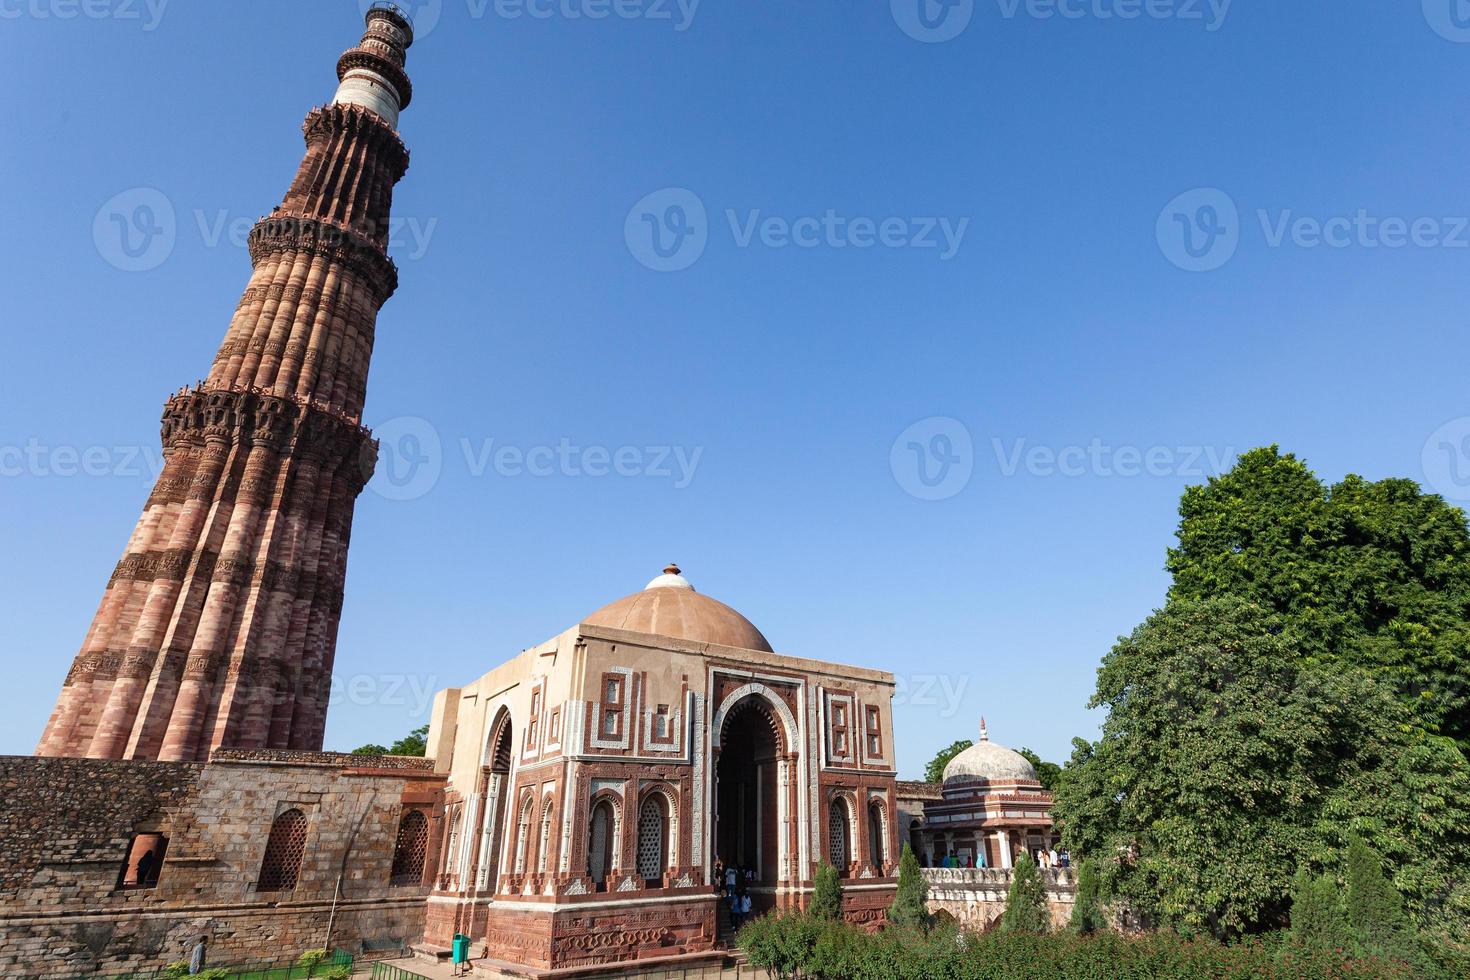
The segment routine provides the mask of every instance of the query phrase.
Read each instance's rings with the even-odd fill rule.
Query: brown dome
[[[741,614],[725,604],[696,592],[672,564],[645,589],[609,604],[583,619],[585,624],[773,653],[772,647],[759,630]]]

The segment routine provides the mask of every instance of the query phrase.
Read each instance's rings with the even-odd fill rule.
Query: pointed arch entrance
[[[513,728],[509,711],[503,706],[497,714],[486,744],[485,758],[482,767],[481,798],[479,809],[481,816],[481,835],[477,855],[477,869],[474,889],[480,892],[493,892],[497,887],[504,842],[501,838],[506,819],[507,800],[512,759]]]
[[[776,889],[787,871],[790,827],[788,738],[785,725],[774,702],[764,695],[753,691],[743,694],[719,715],[719,754],[715,769],[713,856],[727,867],[749,872],[748,885],[755,906],[766,909],[774,904]]]

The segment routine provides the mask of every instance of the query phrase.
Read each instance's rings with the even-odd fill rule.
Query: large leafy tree
[[[1037,773],[1038,780],[1044,790],[1050,791],[1054,789],[1063,769],[1058,764],[1042,760],[1039,754],[1028,748],[1023,747],[1017,752],[1030,762]]]
[[[953,758],[961,752],[973,745],[972,740],[957,740],[948,747],[939,751],[927,765],[925,771],[925,781],[932,783],[942,782],[944,769]]]
[[[1308,657],[1353,665],[1369,671],[1392,686],[1420,726],[1456,739],[1463,751],[1470,752],[1470,532],[1463,512],[1404,478],[1372,482],[1353,475],[1328,488],[1298,459],[1271,446],[1246,453],[1229,472],[1187,490],[1181,503],[1178,547],[1169,551],[1168,566],[1174,577],[1170,600],[1236,595],[1283,614],[1293,649]]]
[[[1093,706],[1109,710],[1099,743],[1078,743],[1066,777],[1057,789],[1056,814],[1072,851],[1109,860],[1110,884],[1135,911],[1160,924],[1228,936],[1285,926],[1293,875],[1298,867],[1339,868],[1350,835],[1365,835],[1394,868],[1394,883],[1422,916],[1470,913],[1464,870],[1470,860],[1470,771],[1453,741],[1422,732],[1390,690],[1364,671],[1319,662],[1297,651],[1283,617],[1238,597],[1175,600],[1115,646],[1101,665]]]
[[[386,755],[423,757],[426,753],[429,726],[425,725],[411,732],[406,736],[394,742],[392,746],[384,746],[372,743],[357,747],[350,752],[354,755]]]

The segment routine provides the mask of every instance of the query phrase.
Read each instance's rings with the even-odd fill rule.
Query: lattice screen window
[[[647,881],[661,879],[665,866],[664,850],[665,834],[665,821],[664,810],[659,796],[652,792],[644,799],[639,812],[637,850],[637,867],[640,877]]]
[[[297,884],[303,858],[308,826],[307,819],[299,809],[290,809],[280,814],[273,823],[268,839],[257,885],[258,891],[277,891],[293,889]]]
[[[841,800],[833,800],[829,812],[829,857],[832,865],[841,873],[846,873],[849,863],[849,821],[845,806]]]
[[[422,811],[410,810],[402,816],[398,830],[391,873],[390,884],[395,886],[416,885],[421,882],[425,865],[428,839],[428,819]]]

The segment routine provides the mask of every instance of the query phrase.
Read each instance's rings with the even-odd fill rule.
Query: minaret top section
[[[372,111],[396,131],[400,111],[411,103],[412,87],[404,68],[407,50],[413,43],[413,27],[409,17],[394,3],[378,2],[368,10],[365,17],[367,28],[358,46],[345,52],[339,60],[337,68],[340,84],[332,102],[357,105]]]

